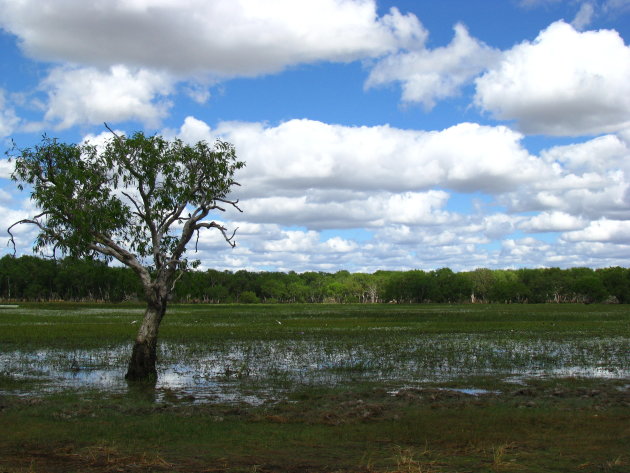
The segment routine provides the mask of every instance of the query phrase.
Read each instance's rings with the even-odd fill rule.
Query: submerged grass
[[[441,472],[521,472],[630,471],[627,447],[630,440],[630,314],[625,306],[568,305],[408,306],[386,305],[171,306],[161,329],[161,381],[155,390],[130,389],[121,379],[143,307],[131,305],[30,304],[0,311],[0,472],[186,471]]]

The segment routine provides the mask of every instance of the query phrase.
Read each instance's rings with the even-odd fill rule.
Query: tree
[[[486,301],[494,283],[494,274],[490,269],[484,268],[478,268],[467,274],[468,277],[472,286],[471,301],[472,303],[479,302],[484,302]]]
[[[499,270],[495,271],[495,278],[494,283],[489,292],[489,297],[492,301],[500,303],[522,303],[528,301],[531,294],[530,290],[518,277],[518,273],[511,270]]]
[[[227,206],[239,210],[238,201],[230,198],[232,187],[239,184],[234,180],[234,172],[245,165],[237,159],[234,146],[219,140],[213,145],[201,141],[193,145],[184,144],[180,139],[169,141],[158,135],[150,136],[137,132],[130,137],[116,135],[108,126],[113,136],[101,148],[90,144],[67,144],[44,136],[40,144],[32,148],[15,148],[9,153],[15,160],[15,169],[12,177],[20,189],[30,185],[32,199],[40,211],[36,216],[15,222],[8,230],[15,250],[12,228],[20,224],[33,224],[39,232],[33,249],[40,252],[60,252],[74,257],[103,258],[117,261],[131,268],[141,282],[147,305],[142,323],[139,328],[125,377],[129,380],[157,380],[156,353],[159,326],[165,314],[169,297],[179,276],[190,266],[196,267],[199,261],[189,261],[186,255],[187,244],[203,229],[217,229],[233,248],[235,231],[230,235],[222,224],[209,219],[213,211],[224,211]]]
[[[601,302],[605,299],[608,293],[598,273],[589,268],[571,268],[568,272],[570,279],[570,289],[573,294],[573,301],[587,303]]]
[[[601,279],[608,293],[616,299],[620,303],[630,303],[630,270],[622,267],[612,267],[607,269],[598,270]]]

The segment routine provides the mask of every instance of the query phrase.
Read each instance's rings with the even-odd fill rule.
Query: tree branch
[[[219,230],[222,234],[227,243],[233,248],[237,245],[233,240],[236,234],[238,227],[233,231],[231,236],[228,237],[227,232],[227,228],[213,221],[214,222],[204,222],[198,223],[195,227],[195,231],[199,232],[199,229],[204,228],[215,228]]]
[[[143,286],[148,287],[151,283],[151,277],[148,271],[137,259],[134,255],[114,242],[110,237],[102,234],[96,234],[97,243],[92,243],[87,246],[91,249],[97,251],[107,256],[110,256],[116,259],[120,262],[134,270],[142,280]]]
[[[126,197],[129,199],[136,209],[137,210],[136,215],[137,215],[144,220],[146,220],[146,217],[139,205],[131,195],[126,192],[122,191],[121,193]]]
[[[112,130],[106,122],[104,122],[104,125],[106,128],[108,130],[113,134],[116,139],[121,140],[122,140],[122,138]]]
[[[43,216],[48,214],[48,212],[43,212],[30,219],[23,219],[14,223],[9,227],[8,226],[7,232],[10,236],[7,246],[12,245],[13,247],[13,256],[17,255],[16,254],[16,245],[15,241],[14,236],[11,230],[16,226],[22,224],[31,224],[35,225],[43,232],[53,234],[41,223],[37,219]]]

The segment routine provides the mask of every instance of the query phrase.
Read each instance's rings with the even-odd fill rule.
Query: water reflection
[[[49,350],[0,352],[0,373],[13,379],[36,380],[40,391],[89,388],[114,392],[127,392],[161,402],[171,395],[171,400],[237,402],[259,404],[283,397],[296,386],[318,384],[334,385],[356,380],[377,380],[400,384],[449,381],[479,375],[500,376],[516,380],[539,376],[617,378],[630,378],[630,352],[627,341],[624,337],[570,341],[531,340],[501,340],[480,334],[463,334],[444,336],[422,336],[401,340],[394,344],[386,340],[376,343],[341,343],[322,340],[281,340],[215,343],[211,345],[162,343],[159,352],[158,382],[150,389],[127,385],[124,376],[131,346],[125,345],[89,350]],[[22,394],[33,393],[31,387]]]

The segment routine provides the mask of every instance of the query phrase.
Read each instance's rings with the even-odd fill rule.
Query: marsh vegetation
[[[0,437],[0,470],[11,472],[40,471],[441,471],[624,471],[630,460],[626,453],[630,400],[630,313],[620,305],[174,305],[161,330],[158,385],[147,391],[127,386],[123,378],[129,349],[144,308],[132,305],[25,304],[0,310],[0,419],[6,427]]]

